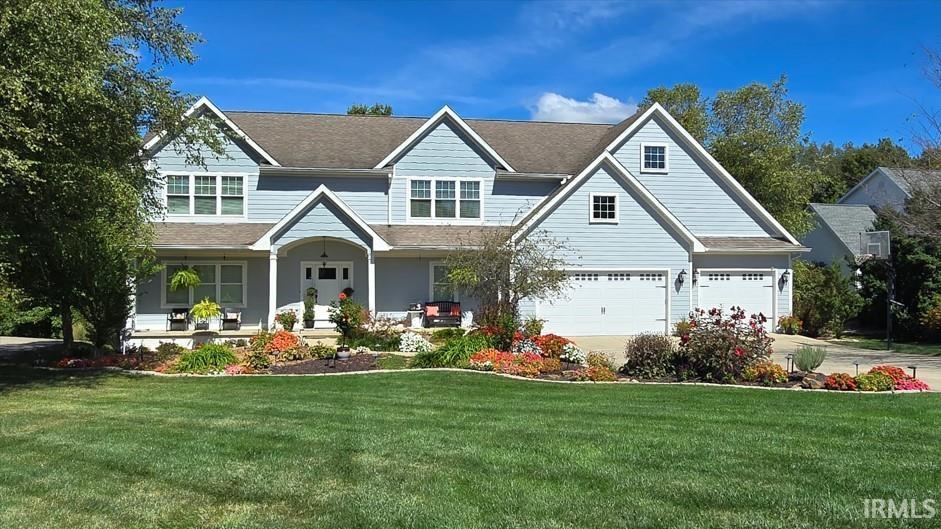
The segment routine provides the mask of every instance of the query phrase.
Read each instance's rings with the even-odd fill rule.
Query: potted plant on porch
[[[211,319],[218,317],[221,313],[221,307],[216,303],[207,297],[194,305],[190,312],[196,323],[196,330],[208,330]]]
[[[313,328],[315,323],[315,307],[317,300],[317,288],[311,287],[306,290],[304,305],[303,322],[305,328]]]
[[[297,317],[296,313],[292,310],[287,310],[277,313],[275,317],[275,322],[281,325],[284,330],[289,331],[293,331],[294,326],[297,321]]]
[[[338,297],[338,300],[331,303],[330,321],[335,324],[337,332],[341,333],[341,338],[340,343],[337,348],[337,359],[347,359],[350,355],[349,342],[355,332],[362,326],[364,319],[363,308],[349,297],[345,292],[341,292]]]

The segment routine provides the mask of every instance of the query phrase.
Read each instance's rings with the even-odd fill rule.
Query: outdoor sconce
[[[692,281],[694,284],[698,283],[698,282],[700,278],[700,273],[698,269],[695,269],[693,273]]]
[[[678,275],[677,280],[680,285],[684,284],[687,274],[687,272],[684,268]]]
[[[787,285],[789,280],[790,272],[789,270],[785,270],[781,276],[781,281],[783,285]]]

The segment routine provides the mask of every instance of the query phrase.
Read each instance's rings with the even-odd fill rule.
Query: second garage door
[[[745,311],[747,315],[761,313],[768,319],[767,325],[769,329],[773,326],[774,278],[770,271],[755,270],[751,271],[715,270],[701,271],[699,281],[699,299],[698,306],[706,310],[713,308],[721,308],[727,310],[733,306],[741,306]]]
[[[570,273],[569,287],[565,294],[554,302],[540,302],[538,312],[539,317],[545,321],[545,331],[565,336],[607,335],[630,335],[645,332],[665,333],[667,322],[667,274],[662,271],[595,271]]]

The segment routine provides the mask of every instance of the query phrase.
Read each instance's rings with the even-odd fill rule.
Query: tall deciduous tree
[[[708,132],[709,122],[708,101],[702,97],[699,87],[691,83],[681,83],[670,87],[662,86],[649,89],[644,99],[640,102],[639,108],[644,111],[656,102],[663,106],[699,143],[704,143]]]
[[[881,138],[876,144],[865,143],[859,146],[847,142],[840,148],[830,142],[820,145],[810,144],[804,152],[804,162],[815,166],[821,171],[821,179],[815,186],[812,202],[831,202],[838,199],[862,179],[878,167],[910,167],[913,162],[907,150],[889,138]]]
[[[377,103],[371,106],[363,104],[354,104],[347,108],[347,115],[361,115],[384,116],[391,116],[393,113],[392,105]]]
[[[155,177],[141,152],[141,130],[164,130],[180,139],[179,147],[191,161],[201,160],[200,144],[220,154],[222,141],[203,120],[180,119],[192,99],[174,90],[160,71],[169,63],[194,61],[192,46],[200,40],[177,22],[178,10],[159,7],[149,0],[24,0],[0,3],[0,139],[0,268],[9,281],[28,295],[60,309],[65,343],[70,345],[72,309],[89,305],[91,298],[104,292],[93,285],[115,280],[105,275],[103,264],[118,258],[134,260],[147,245],[147,221],[158,211]]]
[[[782,76],[770,85],[753,83],[736,90],[719,92],[712,105],[712,120],[708,147],[712,154],[756,199],[790,231],[799,235],[809,230],[810,220],[806,208],[812,193],[813,185],[820,176],[816,168],[803,164],[802,149],[808,140],[802,131],[804,116],[803,106],[787,98],[786,77]]]

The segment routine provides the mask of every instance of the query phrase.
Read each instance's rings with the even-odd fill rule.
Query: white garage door
[[[733,306],[739,306],[743,308],[747,315],[763,313],[768,320],[767,328],[772,328],[774,315],[773,306],[774,280],[773,275],[770,271],[734,271],[710,270],[700,272],[699,285],[699,307],[708,310],[712,308],[721,308],[727,310]]]
[[[569,288],[565,294],[554,302],[540,302],[538,312],[540,318],[546,321],[544,331],[566,336],[607,335],[629,335],[644,332],[664,333],[666,328],[666,317],[667,275],[661,271],[611,271],[607,272],[579,272],[570,274]]]

